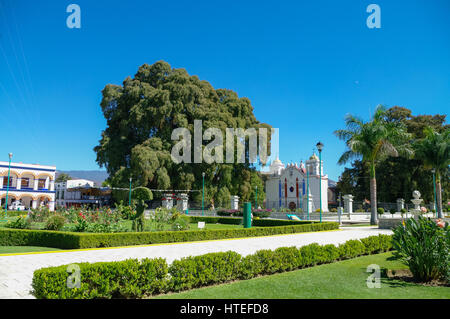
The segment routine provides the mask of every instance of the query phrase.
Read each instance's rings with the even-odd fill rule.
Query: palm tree
[[[435,169],[436,175],[437,210],[439,219],[443,217],[442,210],[442,200],[441,181],[440,176],[447,170],[450,163],[450,129],[447,129],[441,134],[435,131],[430,127],[426,127],[424,130],[424,138],[418,141],[414,145],[416,158],[423,161],[425,167]]]
[[[404,126],[401,122],[390,122],[386,121],[386,110],[382,105],[378,105],[370,122],[365,122],[359,118],[350,114],[345,117],[346,129],[340,130],[336,130],[334,133],[338,138],[345,141],[348,148],[339,159],[338,164],[342,165],[356,158],[361,158],[363,163],[369,166],[370,184],[371,212],[371,225],[377,225],[377,210],[376,179],[375,168],[377,163],[389,156],[397,156],[400,154],[411,155],[412,151],[406,142],[410,139],[410,135]]]

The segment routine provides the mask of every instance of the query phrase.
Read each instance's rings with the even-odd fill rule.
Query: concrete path
[[[380,234],[392,234],[392,230],[385,230],[374,227],[345,227],[337,231],[332,231],[308,233],[239,239],[192,242],[186,243],[161,244],[115,248],[111,248],[57,252],[37,253],[7,256],[0,256],[0,299],[9,298],[34,298],[30,294],[33,272],[39,268],[83,262],[117,261],[132,258],[150,258],[161,257],[165,258],[169,264],[175,259],[195,255],[201,255],[206,253],[233,250],[245,256],[261,249],[275,249],[279,247],[295,246],[300,247],[311,243],[328,244],[339,244],[351,239],[357,239]]]

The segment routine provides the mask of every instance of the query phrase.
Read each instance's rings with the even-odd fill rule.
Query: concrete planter
[[[402,220],[407,220],[407,218],[379,218],[378,223],[378,228],[381,229],[391,229],[396,227],[402,224]],[[450,218],[443,218],[444,221],[450,223]],[[438,218],[432,218],[432,220],[436,220]]]

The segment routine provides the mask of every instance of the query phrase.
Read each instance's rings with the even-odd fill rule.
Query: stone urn
[[[414,209],[412,210],[412,214],[415,215],[420,215],[421,213],[421,209],[420,205],[423,201],[424,200],[420,198],[421,194],[418,190],[414,190],[412,194],[414,198],[410,201],[414,204]]]

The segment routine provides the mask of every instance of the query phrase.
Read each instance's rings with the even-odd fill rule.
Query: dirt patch
[[[428,282],[421,282],[417,280],[413,277],[413,275],[409,269],[400,269],[396,270],[388,269],[386,272],[387,277],[390,279],[395,279],[422,285],[425,286],[439,286],[450,287],[450,283],[449,283],[444,280],[435,280]]]

